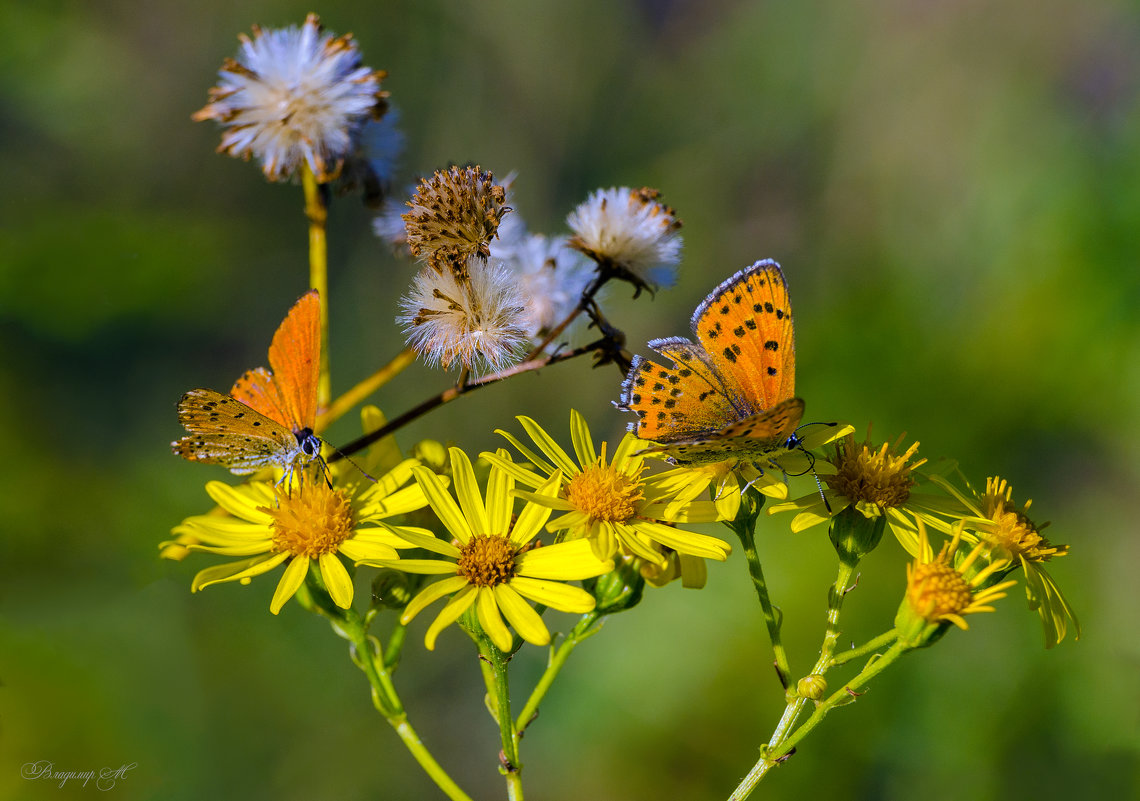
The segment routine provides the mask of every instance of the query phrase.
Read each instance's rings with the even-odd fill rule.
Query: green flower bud
[[[796,692],[798,696],[815,701],[821,700],[827,692],[827,682],[824,676],[816,674],[803,677],[796,683]]]
[[[882,538],[887,520],[883,513],[870,517],[857,509],[855,505],[849,505],[832,519],[829,529],[829,537],[842,562],[853,566],[877,547]]]

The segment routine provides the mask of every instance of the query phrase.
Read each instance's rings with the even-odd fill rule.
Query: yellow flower
[[[311,563],[316,563],[325,587],[338,607],[349,608],[353,597],[352,579],[339,556],[355,562],[368,558],[397,560],[396,548],[408,547],[407,543],[374,523],[424,507],[427,501],[417,484],[400,489],[411,477],[416,460],[408,458],[371,484],[352,482],[330,487],[322,477],[304,482],[290,494],[275,492],[275,485],[267,481],[254,481],[233,487],[217,480],[207,483],[206,490],[222,512],[189,517],[173,529],[176,544],[187,550],[247,558],[201,570],[192,581],[192,592],[225,581],[246,582],[285,563],[285,568],[271,602],[270,609],[275,615],[304,582]],[[178,553],[165,542],[163,555]],[[330,467],[330,478],[335,480],[339,464]]]
[[[588,539],[600,559],[613,558],[620,550],[663,567],[667,561],[661,546],[687,556],[725,560],[732,547],[717,538],[674,527],[676,523],[714,522],[724,518],[713,501],[698,501],[693,498],[710,484],[711,472],[681,467],[656,476],[644,476],[647,466],[644,456],[634,452],[644,443],[627,433],[607,463],[605,442],[596,453],[586,421],[576,410],[572,410],[570,425],[575,461],[535,421],[522,415],[517,418],[543,456],[539,456],[506,431],[498,431],[537,469],[548,477],[560,473],[568,478],[562,492],[544,496],[518,492],[523,497],[565,513],[546,526],[549,532],[563,532],[562,537]],[[536,486],[545,479],[502,455],[482,454],[521,483]]]
[[[912,461],[918,451],[917,441],[901,452],[902,436],[894,444],[886,443],[877,448],[872,445],[869,430],[866,442],[856,445],[852,433],[837,442],[827,460],[833,469],[818,469],[824,485],[823,493],[814,492],[790,502],[775,504],[768,508],[769,514],[787,511],[797,512],[791,523],[792,532],[799,532],[829,520],[851,505],[869,519],[886,515],[888,527],[911,556],[919,556],[919,540],[910,515],[915,515],[939,529],[947,530],[949,526],[934,515],[943,515],[961,518],[964,509],[943,496],[914,492],[918,480],[916,470],[927,462],[924,458]]]
[[[513,642],[503,616],[524,640],[540,646],[550,643],[549,630],[526,599],[563,612],[584,613],[594,609],[595,599],[583,589],[559,583],[602,575],[613,569],[612,561],[598,559],[583,540],[538,547],[534,540],[552,511],[539,503],[529,503],[514,517],[513,476],[493,464],[487,481],[486,500],[481,496],[471,463],[461,449],[449,449],[456,499],[451,496],[438,476],[423,467],[415,467],[414,474],[432,509],[455,541],[443,541],[426,529],[389,525],[390,531],[412,544],[445,558],[392,560],[366,557],[361,563],[395,568],[407,572],[447,576],[425,587],[407,606],[400,620],[406,624],[431,603],[446,596],[452,596],[426,632],[425,646],[433,650],[439,633],[472,607],[483,631],[500,650],[510,652]],[[538,491],[539,498],[557,493],[562,476],[554,475]]]
[[[964,494],[951,483],[940,477],[931,478],[961,501],[977,519],[971,519],[970,523],[991,550],[991,556],[1008,573],[1020,566],[1025,572],[1027,597],[1030,609],[1038,611],[1043,623],[1047,649],[1064,639],[1071,624],[1074,631],[1074,638],[1079,640],[1081,631],[1079,622],[1073,610],[1043,563],[1068,554],[1069,545],[1054,545],[1040,533],[1048,524],[1037,525],[1028,516],[1031,500],[1019,508],[1012,502],[1012,487],[1003,479],[992,477],[987,479],[986,492],[980,497],[975,493]]]
[[[999,583],[988,584],[1001,567],[997,562],[989,564],[979,570],[972,570],[975,562],[985,549],[980,543],[963,559],[956,560],[955,556],[962,537],[964,525],[961,521],[955,525],[953,539],[945,544],[935,557],[928,541],[925,523],[917,517],[919,555],[913,563],[907,565],[907,592],[895,621],[903,640],[914,647],[928,644],[945,630],[945,624],[953,624],[964,630],[969,629],[964,615],[995,610],[990,604],[1006,595],[1004,590],[1017,583],[1011,580]]]

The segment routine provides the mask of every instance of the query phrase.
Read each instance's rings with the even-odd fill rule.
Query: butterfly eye
[[[311,458],[318,456],[321,448],[321,440],[313,432],[311,428],[305,428],[300,431],[294,432],[301,450],[305,455]]]

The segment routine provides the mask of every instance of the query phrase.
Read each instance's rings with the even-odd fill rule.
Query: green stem
[[[594,611],[582,616],[564,641],[554,650],[547,667],[520,713],[515,723],[515,727],[520,737],[538,713],[538,708],[553,682],[576,646],[600,630],[601,616]]]
[[[405,641],[407,629],[406,625],[398,622],[390,635],[387,647],[384,653],[383,665],[386,670],[390,670],[394,669],[400,658],[403,646]]]
[[[835,667],[856,659],[876,651],[883,647],[892,644],[898,637],[898,630],[892,629],[869,641],[860,647],[845,651],[833,657],[829,667]]]
[[[374,706],[387,720],[413,757],[432,781],[453,801],[471,801],[470,797],[461,789],[439,764],[424,744],[408,720],[407,716],[375,639],[369,636],[361,618],[354,610],[349,609],[338,623],[355,647],[354,661],[366,676],[372,688]]]
[[[523,801],[523,790],[521,782],[521,765],[518,746],[520,735],[513,723],[511,711],[508,670],[509,656],[498,649],[483,632],[477,632],[475,636],[479,647],[481,659],[485,666],[484,675],[487,680],[487,666],[490,672],[488,689],[493,709],[499,725],[502,748],[500,755],[500,773],[505,777],[508,801]]]
[[[776,760],[788,753],[835,707],[851,702],[858,694],[858,690],[866,685],[876,676],[888,667],[910,648],[904,644],[896,641],[886,652],[871,660],[860,673],[825,700],[818,703],[810,718],[806,721],[789,737],[783,742],[778,750],[769,752],[769,759]]]
[[[741,516],[727,524],[735,531],[742,543],[750,574],[762,608],[775,660],[775,666],[782,685],[786,689],[789,685],[791,670],[786,651],[783,646],[780,631],[782,620],[782,615],[771,601],[765,578],[755,544],[754,527],[759,514],[750,514]],[[746,501],[749,493],[745,493],[742,503]]]
[[[796,730],[795,723],[811,699],[798,695],[789,700],[781,717],[761,757],[730,796],[730,801],[742,801],[749,796],[757,784],[769,770],[783,760],[806,733],[803,729],[810,723],[813,728],[823,716],[818,713],[824,704],[817,705],[817,709],[810,719]],[[834,650],[840,634],[839,620],[850,580],[858,563],[858,558],[845,558],[840,560],[836,581],[829,590],[827,620],[824,637],[819,656],[809,675],[823,676],[834,663]],[[833,697],[851,697],[845,690],[866,681],[861,674]],[[836,703],[829,698],[828,710]],[[876,674],[877,669],[866,678]]]
[[[318,385],[318,407],[325,410],[331,401],[331,388],[329,358],[328,269],[326,227],[327,223],[327,208],[321,193],[320,185],[307,165],[303,163],[301,172],[305,203],[305,213],[309,223],[309,249],[310,287],[317,290],[320,296],[320,359]]]

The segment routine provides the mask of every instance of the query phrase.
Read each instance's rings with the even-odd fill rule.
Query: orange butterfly
[[[235,474],[248,474],[269,466],[280,467],[284,472],[282,483],[290,478],[295,467],[319,458],[322,441],[314,433],[317,410],[317,391],[320,345],[319,294],[313,290],[299,298],[273,336],[268,355],[271,370],[261,367],[246,372],[235,382],[229,396],[207,389],[196,389],[186,393],[178,404],[179,420],[190,434],[172,443],[173,452],[189,460],[222,465]]]
[[[618,408],[636,413],[639,419],[629,427],[639,438],[661,443],[648,451],[665,453],[680,464],[705,464],[731,459],[754,460],[787,444],[803,417],[804,401],[794,395],[795,372],[794,327],[786,282],[779,264],[766,259],[740,271],[719,285],[697,308],[690,322],[698,343],[677,336],[650,341],[648,346],[674,363],[670,368],[636,356],[624,383]]]

